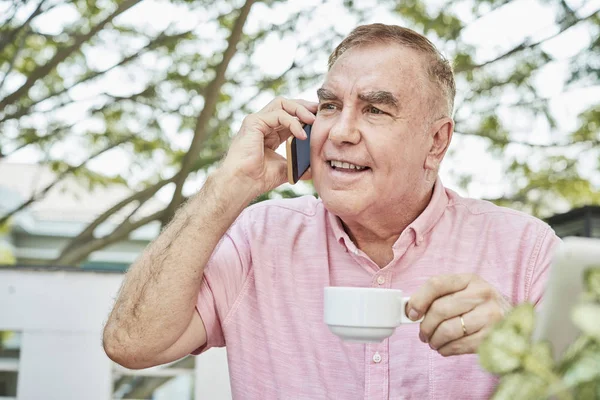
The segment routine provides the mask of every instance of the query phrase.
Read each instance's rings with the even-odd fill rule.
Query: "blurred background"
[[[329,52],[358,24],[377,22],[401,24],[428,36],[452,63],[457,77],[456,132],[441,173],[444,184],[464,195],[485,199],[544,218],[561,235],[600,236],[600,0],[406,0],[402,1],[230,0],[126,0],[122,1],[0,0],[0,265],[0,399],[213,399],[230,398],[225,350],[216,348],[197,358],[188,357],[170,365],[133,372],[114,365],[101,350],[101,330],[127,267],[172,217],[178,206],[201,187],[206,177],[226,151],[244,116],[261,108],[275,96],[316,100],[316,90],[322,81]],[[314,193],[310,182],[292,186],[286,184],[256,200]]]

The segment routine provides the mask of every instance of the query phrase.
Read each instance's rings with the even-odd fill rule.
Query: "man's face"
[[[426,161],[432,142],[431,135],[426,133],[431,121],[430,85],[426,78],[422,55],[414,50],[390,44],[358,47],[348,50],[337,60],[328,73],[319,94],[319,109],[311,134],[311,170],[316,189],[328,209],[341,217],[356,216],[368,209],[372,212],[389,210],[411,201],[417,201],[422,197],[426,170]]]

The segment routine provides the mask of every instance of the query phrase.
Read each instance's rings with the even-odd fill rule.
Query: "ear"
[[[424,167],[425,169],[437,172],[444,156],[449,146],[453,134],[454,122],[452,118],[448,117],[444,117],[433,122],[428,131],[428,135],[430,146],[429,151],[425,160]]]

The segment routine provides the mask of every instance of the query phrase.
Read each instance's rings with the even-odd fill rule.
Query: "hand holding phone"
[[[286,153],[288,172],[288,180],[290,184],[296,184],[308,169],[310,166],[310,140],[312,125],[304,125],[303,128],[307,135],[306,140],[300,140],[293,136],[289,137],[286,144]]]

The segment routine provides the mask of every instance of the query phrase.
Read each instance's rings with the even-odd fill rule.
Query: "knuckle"
[[[452,328],[451,328],[449,323],[445,322],[438,327],[439,332],[441,337],[446,338],[450,338],[452,334]]]
[[[256,114],[249,114],[243,119],[242,124],[247,126],[251,126],[257,123],[258,122],[258,118]]]
[[[491,306],[489,310],[488,311],[488,318],[490,321],[495,322],[501,320],[504,316],[502,309],[496,306],[492,307]]]
[[[490,300],[495,300],[496,296],[496,293],[494,289],[489,286],[486,286],[482,288],[482,294],[484,299],[489,301]]]
[[[449,317],[450,310],[451,312],[449,305],[444,302],[438,299],[433,302],[430,308],[431,312],[438,316],[443,318],[444,320],[448,315]]]
[[[443,278],[439,276],[435,276],[430,279],[429,284],[432,289],[437,291],[438,290],[442,287],[443,283]]]

